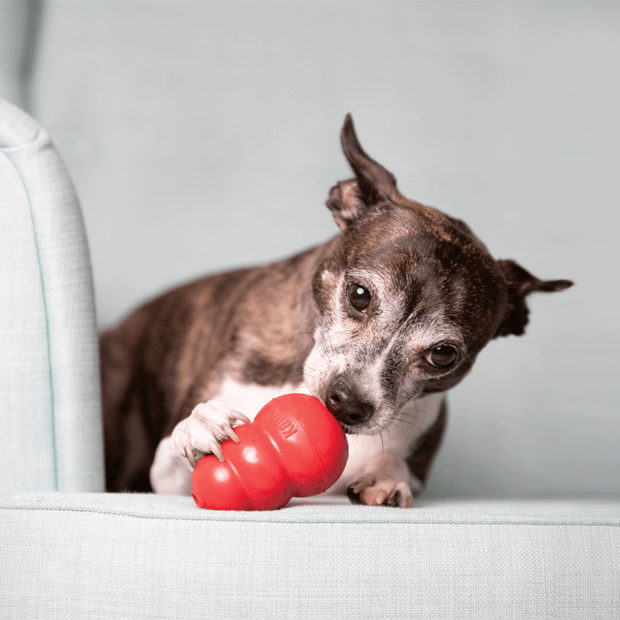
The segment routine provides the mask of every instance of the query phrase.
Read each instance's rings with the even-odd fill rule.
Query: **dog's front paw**
[[[196,406],[189,417],[177,424],[172,433],[172,449],[177,457],[181,457],[193,469],[200,458],[207,454],[215,454],[222,463],[224,459],[219,443],[229,438],[238,443],[239,439],[233,429],[234,423],[247,423],[251,422],[245,415],[235,410],[222,400],[211,400]]]
[[[370,473],[363,476],[348,487],[347,493],[352,503],[376,506],[381,505],[394,507],[409,508],[413,505],[413,497],[410,486],[404,482],[400,482],[390,479],[380,479]]]

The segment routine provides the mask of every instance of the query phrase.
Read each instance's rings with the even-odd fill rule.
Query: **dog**
[[[527,296],[534,292],[558,292],[572,285],[568,280],[541,281],[512,260],[495,260],[466,223],[400,195],[394,175],[366,154],[358,141],[351,116],[347,115],[341,133],[341,145],[355,177],[335,184],[326,201],[340,232],[326,243],[274,263],[217,274],[175,288],[134,311],[119,325],[100,336],[107,490],[153,491],[168,494],[191,494],[191,474],[196,461],[205,454],[215,454],[222,461],[221,441],[238,439],[233,426],[248,422],[270,399],[288,392],[308,393],[320,399],[348,433],[350,456],[344,473],[328,492],[346,494],[355,504],[409,507],[425,486],[446,425],[446,393],[469,373],[479,352],[495,337],[523,334],[528,320]]]

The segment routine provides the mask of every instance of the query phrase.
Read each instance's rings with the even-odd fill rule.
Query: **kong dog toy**
[[[213,454],[199,459],[192,477],[192,495],[198,507],[219,510],[271,510],[281,508],[293,497],[305,497],[323,492],[336,482],[344,470],[348,456],[348,443],[343,430],[335,418],[317,398],[302,394],[288,394],[272,400],[260,410],[253,422],[234,428],[240,443],[227,440],[220,445],[224,459],[221,463]]]

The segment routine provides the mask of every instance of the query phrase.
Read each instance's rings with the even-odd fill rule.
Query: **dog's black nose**
[[[328,387],[325,404],[328,410],[341,422],[349,426],[354,426],[366,422],[372,415],[375,409],[373,405],[361,399],[346,383],[341,377],[336,377]]]

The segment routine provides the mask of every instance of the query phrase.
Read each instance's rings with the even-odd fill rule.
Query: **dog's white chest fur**
[[[261,386],[254,384],[244,384],[231,379],[225,379],[222,383],[218,392],[214,398],[227,402],[232,408],[244,414],[253,421],[260,409],[271,400],[276,397],[291,393],[297,393],[310,394],[305,384],[294,385],[290,384],[286,384],[278,387],[270,386]]]

